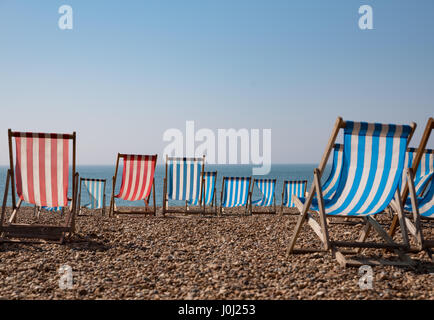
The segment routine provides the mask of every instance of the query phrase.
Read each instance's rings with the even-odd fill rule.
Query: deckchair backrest
[[[416,172],[414,176],[414,180],[416,195],[420,196],[423,192],[427,183],[429,182],[431,178],[434,174],[434,150],[429,149],[425,149],[421,159],[420,163]],[[417,149],[413,148],[408,148],[407,151],[405,161],[405,168],[410,168],[413,164],[413,160],[415,157]],[[405,186],[406,177],[406,173],[404,172],[401,184],[401,186]]]
[[[90,202],[86,205],[85,206],[90,209],[99,209],[103,208],[105,180],[98,179],[94,179],[82,178],[81,181],[83,181],[90,198]]]
[[[250,184],[251,178],[249,177],[224,177],[224,185],[222,207],[230,207],[243,206],[247,204],[249,193]]]
[[[259,206],[270,206],[272,205],[274,200],[275,192],[276,179],[254,179],[256,187],[258,188],[262,195],[262,198],[258,200],[260,201],[255,201],[255,204]]]
[[[428,217],[434,217],[434,180],[430,182],[430,186],[428,190],[423,198],[419,200],[418,205],[419,209],[419,213],[421,216]]]
[[[388,206],[393,197],[403,173],[407,139],[412,130],[411,126],[347,121],[344,132],[344,161],[339,186],[334,196],[326,205],[326,213],[333,215],[367,215],[381,212]]]
[[[70,143],[75,140],[75,134],[32,133],[16,132],[10,131],[9,139],[11,147],[11,139],[15,137],[16,153],[15,175],[16,181],[16,191],[20,199],[28,203],[43,207],[64,207],[68,205],[69,160],[70,152]],[[13,161],[11,155],[11,167]]]
[[[305,197],[307,181],[305,180],[303,181],[294,180],[290,181],[284,181],[284,188],[283,201],[283,205],[287,207],[295,207],[295,204],[292,199],[292,195],[294,195],[300,198]]]
[[[195,200],[201,198],[201,192],[204,167],[204,158],[172,158],[168,157],[166,164],[167,168],[168,198],[174,200]]]
[[[215,171],[213,172],[204,172],[204,179],[205,185],[204,183],[205,197],[205,205],[210,205],[212,202],[214,198],[214,194],[216,182],[217,172]],[[189,203],[187,204],[194,205],[198,205],[199,203],[199,198],[197,198],[187,202]]]
[[[212,172],[206,172],[204,173],[205,185],[204,187],[205,191],[205,204],[209,206],[212,202],[214,198],[215,187],[216,183],[217,173],[216,171]]]
[[[123,167],[122,182],[119,194],[115,197],[130,201],[145,200],[149,195],[151,191],[153,182],[157,158],[157,155],[140,155],[122,154],[118,156],[123,159]]]
[[[333,159],[332,168],[329,176],[323,185],[322,190],[324,199],[328,199],[332,197],[336,191],[339,184],[339,179],[341,175],[343,162],[343,154],[344,144],[335,144],[333,150]]]

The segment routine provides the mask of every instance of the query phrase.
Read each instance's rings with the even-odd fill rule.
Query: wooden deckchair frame
[[[331,252],[341,266],[382,265],[412,266],[414,262],[403,252],[409,245],[404,218],[402,206],[399,206],[398,211],[399,222],[402,230],[403,244],[399,244],[395,242],[372,216],[363,216],[364,226],[357,241],[336,241],[330,240],[327,221],[327,217],[335,217],[325,213],[324,202],[321,185],[321,178],[340,129],[346,128],[346,122],[339,116],[336,121],[326,148],[318,168],[314,169],[314,181],[304,204],[296,198],[295,203],[300,212],[296,226],[288,247],[287,254],[317,252]],[[345,256],[347,254],[357,254],[361,248],[374,248],[379,249],[384,248],[392,250],[399,256],[400,261],[391,261],[383,259],[352,259]],[[308,224],[318,237],[323,245],[323,249],[313,248],[295,248],[295,244],[304,222]],[[309,212],[315,193],[318,200],[318,209],[320,223],[317,222]],[[386,243],[370,242],[365,241],[371,228],[375,230]],[[394,195],[401,205],[400,191],[398,187]],[[416,124],[412,122],[411,126],[412,130],[407,141],[407,145],[415,129]],[[340,250],[341,247],[348,248],[354,248],[358,251],[349,251],[345,252]],[[351,216],[345,216],[352,220]],[[361,219],[357,216],[353,218]]]
[[[72,205],[68,212],[65,223],[61,226],[57,226],[45,224],[31,224],[17,223],[17,217],[23,201],[22,199],[16,200],[16,192],[13,151],[13,146],[12,141],[14,137],[19,137],[22,132],[15,132],[8,128],[8,140],[10,167],[7,173],[5,189],[0,220],[0,242],[46,242],[63,243],[66,238],[70,238],[75,231],[76,206],[77,200],[77,188],[79,175],[76,171],[76,132],[69,134],[62,134],[63,139],[72,140],[72,198],[71,196]],[[4,220],[6,211],[7,197],[9,189],[9,184],[11,184],[12,213],[6,225]]]
[[[204,186],[205,182],[204,178],[205,160],[205,154],[202,158],[186,157],[169,157],[166,154],[165,175],[163,189],[163,194],[162,213],[164,217],[166,213],[172,213],[195,214],[205,214],[206,210],[206,205],[203,203],[202,198],[204,194]],[[185,204],[184,210],[171,209],[168,202],[169,202],[167,190],[168,166],[170,160],[175,160],[192,161],[196,160],[198,161],[202,161],[201,179],[202,181],[199,197],[199,209],[188,210],[186,201]]]
[[[247,200],[245,207],[245,215],[251,215],[252,213],[251,195],[251,188],[252,178],[248,177],[249,184],[247,189],[248,193]],[[224,209],[226,210],[231,208],[232,207],[227,207],[223,208],[222,206],[223,202],[223,193],[225,189],[224,189],[226,185],[226,181],[230,178],[246,178],[244,177],[223,177],[222,183],[221,196],[220,202],[219,215],[222,216],[223,210]]]
[[[259,210],[254,211],[254,206],[252,202],[253,190],[255,185],[255,181],[259,180],[263,180],[264,179],[259,179],[253,178],[251,185],[251,190],[249,191],[249,195],[250,199],[249,199],[251,206],[251,210],[250,214],[275,214],[277,213],[276,204],[276,195],[275,197],[276,192],[274,190],[274,194],[273,205],[268,207],[262,206],[255,206],[261,209]],[[268,179],[274,181],[275,186],[275,190],[276,190],[277,184],[277,179]],[[265,210],[265,208],[268,208],[272,210]]]
[[[80,177],[79,189],[78,204],[78,216],[82,216],[81,213],[82,208],[81,203],[82,183],[84,181],[92,181],[103,182],[103,202],[101,210],[101,214],[104,215],[105,215],[105,211],[106,207],[105,203],[106,201],[106,179],[85,178],[84,178]]]
[[[407,229],[417,242],[417,248],[409,248],[409,252],[415,252],[426,251],[432,260],[433,259],[432,248],[434,248],[434,239],[424,239],[423,232],[421,226],[421,220],[434,221],[434,218],[430,217],[424,217],[419,214],[419,209],[417,203],[417,199],[414,182],[414,174],[418,169],[421,160],[424,153],[432,131],[434,128],[434,120],[431,116],[428,120],[413,162],[411,168],[407,168],[407,177],[402,196],[402,201],[400,206],[404,208],[408,196],[410,196],[412,208],[411,216],[412,220],[407,216],[404,216]],[[392,238],[396,231],[398,225],[397,222],[397,216],[395,214],[389,233]],[[393,208],[396,213],[398,205],[396,202]],[[431,182],[434,183],[433,177]],[[428,182],[426,186],[430,183]]]
[[[285,186],[287,182],[303,183],[305,188],[304,187],[305,193],[306,196],[307,184],[307,180],[284,180],[283,185],[283,187],[281,199],[281,215],[283,215],[285,214],[284,209],[289,207],[284,206],[283,201],[284,203],[284,200]],[[287,215],[297,215],[295,214],[287,213],[289,214]],[[290,196],[292,197],[292,195],[287,195]],[[289,199],[288,201],[290,201]]]
[[[118,172],[119,166],[119,162],[120,158],[127,156],[134,156],[131,154],[124,154],[118,153],[117,158],[114,177],[113,175],[112,180],[112,192],[111,196],[109,213],[109,217],[116,216],[118,219],[120,215],[134,215],[139,216],[148,215],[152,215],[156,216],[156,205],[155,182],[155,167],[154,170],[154,175],[152,183],[152,189],[148,197],[144,200],[145,204],[145,210],[141,211],[122,211],[117,209],[115,199],[115,190]],[[151,196],[151,192],[153,196],[153,206],[150,210],[149,205],[149,201]],[[155,156],[155,161],[157,164],[157,159],[158,155],[149,155],[151,156]],[[143,156],[142,154],[138,156]]]
[[[211,202],[210,208],[213,209],[213,212],[216,216],[218,213],[218,208],[216,200],[217,200],[216,195],[217,176],[218,175],[217,171],[208,172],[204,172],[207,173],[215,173],[215,181],[214,185],[213,198]],[[186,203],[186,210],[189,211],[191,207],[194,207],[188,205],[187,200]],[[205,198],[205,195],[201,201],[204,202]],[[206,213],[205,206],[204,207],[204,213]],[[205,190],[204,193],[205,194],[206,190],[204,189]],[[205,177],[204,180],[205,182]]]

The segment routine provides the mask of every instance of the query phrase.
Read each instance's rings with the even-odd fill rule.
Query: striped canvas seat
[[[204,204],[208,206],[213,202],[215,189],[217,172],[215,171],[213,172],[204,172],[204,193],[205,195],[204,200],[205,200]],[[188,204],[191,205],[199,205],[199,199],[197,196],[196,198],[192,200],[188,200]]]
[[[185,200],[194,202],[199,201],[202,184],[202,180],[203,162],[201,158],[188,159],[186,158],[168,158],[168,198],[174,200]]]
[[[82,179],[82,182],[83,181],[87,191],[90,199],[89,203],[83,206],[89,209],[99,209],[103,208],[104,194],[104,190],[105,182],[104,180],[90,179]]]
[[[119,156],[123,158],[123,170],[121,187],[119,193],[114,197],[129,201],[146,200],[150,195],[154,179],[155,168],[157,159],[156,155],[124,155]]]
[[[417,199],[418,208],[419,210],[419,214],[424,217],[434,217],[434,181],[432,181],[428,190],[424,196]],[[412,211],[411,200],[412,199],[407,199],[406,203],[405,208],[408,211]]]
[[[221,204],[222,207],[235,207],[246,206],[248,202],[249,194],[250,183],[251,177],[225,177],[224,179],[225,183],[224,190],[222,190],[223,194],[223,200]]]
[[[307,181],[284,181],[283,191],[282,204],[283,206],[288,207],[295,207],[295,205],[292,199],[293,199],[293,195],[294,195],[299,198],[303,198],[305,195],[306,191],[306,187]]]
[[[407,140],[411,130],[411,126],[399,125],[390,125],[347,121],[344,133],[344,152],[342,174],[338,188],[332,199],[324,199],[325,213],[329,215],[355,215],[362,216],[375,214],[383,211],[390,204],[403,173]],[[318,210],[318,200],[313,198],[312,209]],[[299,199],[304,203],[304,198]]]
[[[11,241],[23,242],[39,240],[61,243],[75,232],[75,224],[78,180],[79,176],[76,170],[76,133],[68,134],[19,132],[8,129],[8,140],[10,165],[7,172],[3,205],[0,216],[0,242]],[[50,223],[39,221],[41,210],[50,211],[64,211],[70,200],[71,205],[63,222],[51,220]],[[24,204],[34,205],[34,213],[38,220],[37,222],[30,222],[26,219],[20,219],[20,210]],[[11,196],[12,213],[5,222],[6,200],[10,189]],[[68,198],[69,180],[71,178],[71,194]],[[15,139],[15,153],[13,147]],[[57,216],[52,214],[53,220]]]
[[[69,148],[69,143],[72,139],[72,135],[56,134],[22,133],[16,133],[15,139],[16,143],[16,164],[15,168],[16,184],[16,190],[20,199],[28,203],[33,204],[39,207],[66,207],[68,203],[67,190],[68,192]]]
[[[274,201],[275,193],[276,179],[255,179],[255,184],[257,188],[258,188],[262,195],[263,196],[259,199],[252,201],[252,204],[258,206],[268,207],[273,205]]]
[[[335,144],[333,150],[333,159],[332,168],[328,178],[322,186],[323,195],[324,199],[330,199],[335,193],[338,187],[341,174],[342,170],[343,160],[343,150],[344,144]],[[302,196],[301,194],[296,196]]]
[[[416,193],[417,196],[421,196],[427,185],[433,176],[434,174],[434,150],[426,149],[424,152],[417,170],[414,177],[414,181]],[[405,168],[409,168],[412,166],[417,150],[416,148],[408,148],[407,151],[405,161]],[[406,179],[406,175],[404,172],[402,179],[401,186],[404,186]]]

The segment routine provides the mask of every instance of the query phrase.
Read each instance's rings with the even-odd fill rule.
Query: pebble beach
[[[64,245],[0,243],[0,299],[286,299],[434,299],[434,268],[426,253],[411,254],[411,258],[417,262],[414,268],[383,266],[373,267],[372,289],[360,288],[359,268],[342,268],[330,253],[317,253],[286,255],[286,248],[297,219],[295,215],[212,216],[182,215],[162,216],[159,209],[156,216],[111,218],[101,215],[101,210],[84,210],[83,215],[76,218],[76,233]],[[332,238],[347,238],[356,235],[361,226],[334,224],[330,228]],[[297,245],[319,246],[319,242],[306,226]],[[61,267],[66,265],[71,267],[73,279],[72,286],[61,288],[62,274]],[[33,208],[26,207],[21,210],[20,221],[34,221]],[[40,222],[55,221],[52,213],[41,213]],[[377,219],[386,226],[390,221],[390,217],[384,216]],[[366,249],[365,254],[384,254],[379,250]],[[432,230],[425,228],[432,236]]]

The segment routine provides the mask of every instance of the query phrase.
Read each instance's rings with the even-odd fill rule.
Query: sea
[[[217,171],[217,203],[219,204],[223,177],[240,176],[250,176],[260,178],[268,178],[277,179],[277,185],[275,194],[276,198],[276,204],[280,206],[283,184],[284,180],[308,180],[308,191],[313,179],[313,171],[316,166],[315,164],[272,164],[269,174],[260,176],[252,176],[253,165],[213,165],[205,164],[205,171]],[[112,179],[115,170],[115,166],[105,165],[83,165],[77,167],[77,171],[82,178],[92,178],[107,179],[106,190],[106,205],[108,207],[112,191]],[[157,206],[162,206],[163,188],[163,182],[165,174],[165,164],[157,165],[155,174],[156,194],[156,202]],[[6,166],[0,166],[0,193],[1,201],[3,202],[4,192],[8,167]],[[117,206],[142,206],[144,201],[127,201],[116,199]],[[89,196],[83,185],[82,187],[81,203],[85,204],[89,202]],[[118,174],[115,193],[119,192],[122,176],[122,170],[120,166]],[[253,200],[260,198],[260,191],[255,187],[253,194]],[[328,165],[323,176],[323,180],[327,179],[331,169],[331,165]],[[186,202],[174,201],[170,200],[169,205],[184,205]],[[11,192],[9,188],[9,193],[7,197],[7,205],[11,206]],[[72,189],[72,184],[70,180],[68,188]],[[68,194],[71,195],[71,189]]]

